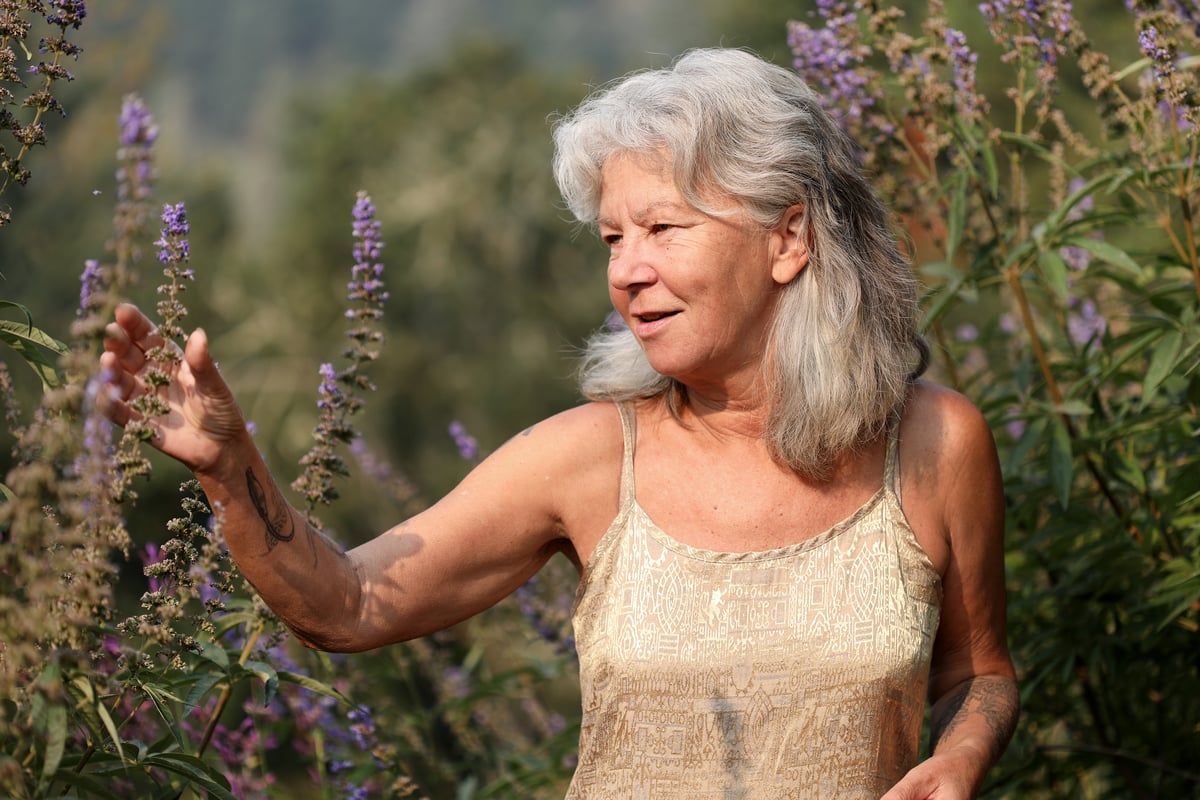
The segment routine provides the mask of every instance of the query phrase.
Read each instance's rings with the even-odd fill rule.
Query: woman
[[[592,340],[582,375],[587,403],[545,420],[504,445],[433,507],[346,554],[319,534],[286,502],[247,433],[237,405],[209,355],[204,331],[193,332],[167,394],[173,412],[155,423],[154,445],[192,468],[221,515],[233,557],[267,602],[306,645],[353,652],[428,634],[476,614],[511,593],[559,551],[582,573],[574,618],[584,692],[580,760],[569,797],[959,798],[972,798],[1012,733],[1018,703],[1005,634],[1001,481],[991,436],[980,414],[961,396],[917,379],[924,366],[913,279],[888,230],[888,216],[857,170],[852,148],[796,75],[737,50],[690,52],[666,70],[636,74],[595,94],[556,126],[556,176],[573,213],[596,228],[610,249],[609,294],[624,324]],[[123,305],[110,329],[102,364],[114,377],[106,412],[121,425],[131,418],[128,402],[144,389],[145,352],[159,341],[148,319]],[[918,744],[926,693],[932,702],[932,756],[918,764]]]

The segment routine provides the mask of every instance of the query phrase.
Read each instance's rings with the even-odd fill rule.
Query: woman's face
[[[688,204],[676,189],[666,161],[622,154],[608,160],[603,169],[598,223],[601,236],[610,249],[608,277],[611,300],[641,345],[655,370],[696,390],[730,394],[754,389],[764,352],[767,333],[781,286],[795,276],[775,267],[780,254],[793,244],[785,241],[788,219],[771,231],[753,221],[731,201],[713,203],[735,213],[714,218]]]

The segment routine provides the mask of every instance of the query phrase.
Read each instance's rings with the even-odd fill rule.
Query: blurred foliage
[[[916,264],[927,285],[925,326],[935,345],[934,375],[976,400],[991,422],[1001,448],[1008,505],[1008,568],[1011,640],[1025,706],[1016,737],[990,782],[989,798],[1060,798],[1193,797],[1200,793],[1200,649],[1200,266],[1197,216],[1200,89],[1195,58],[1200,17],[1190,4],[1143,2],[1084,10],[1053,0],[1036,3],[994,0],[969,9],[930,2],[923,13],[904,16],[888,3],[830,4],[790,28],[798,67],[865,148],[864,158],[909,228]],[[1099,51],[1092,30],[1118,43]]]
[[[443,52],[445,38],[420,43],[422,68],[389,78],[422,28],[411,24],[420,4],[297,5],[287,14],[247,5],[222,15],[200,4],[111,1],[79,33],[88,63],[62,93],[71,110],[27,187],[9,197],[17,221],[0,235],[0,296],[18,327],[28,309],[40,330],[63,340],[76,320],[82,262],[104,251],[114,193],[111,154],[119,96],[151,81],[165,131],[158,197],[187,202],[196,275],[188,323],[203,324],[281,483],[296,474],[316,419],[317,364],[341,357],[352,201],[360,188],[373,195],[383,225],[387,340],[360,426],[365,446],[326,521],[350,545],[441,494],[470,466],[455,455],[447,426],[459,420],[489,449],[519,429],[575,402],[571,351],[607,312],[603,251],[569,222],[550,180],[550,122],[596,82],[627,67],[615,53],[550,57],[586,27],[589,42],[678,14],[678,26],[638,61],[660,63],[687,44],[751,45],[779,64],[822,55],[786,47],[784,20],[827,25],[815,3],[706,2],[637,8],[580,1],[524,8],[509,19],[486,3],[438,3],[437,19],[475,32],[475,44]],[[1196,797],[1200,707],[1200,447],[1195,235],[1194,116],[1165,127],[1136,34],[1155,23],[1195,50],[1186,5],[1140,1],[1138,14],[1107,0],[1074,3],[1083,36],[1057,31],[1053,75],[1014,33],[1037,3],[1012,5],[1002,27],[991,30],[976,6],[910,1],[864,5],[880,14],[909,13],[869,34],[861,19],[840,33],[870,47],[860,67],[882,94],[858,135],[885,194],[903,213],[928,291],[928,327],[937,349],[935,376],[978,401],[999,435],[1009,501],[1010,621],[1025,706],[1020,731],[988,788],[992,798]],[[484,616],[426,640],[347,658],[322,658],[281,646],[269,615],[238,586],[217,623],[194,589],[179,634],[209,639],[173,674],[160,647],[114,643],[111,620],[137,609],[150,583],[135,555],[110,554],[115,608],[96,615],[95,652],[61,651],[27,679],[28,706],[0,700],[0,739],[25,732],[19,763],[0,754],[0,782],[36,766],[39,791],[66,784],[101,797],[111,788],[66,773],[125,774],[135,762],[146,780],[192,781],[220,796],[231,775],[189,752],[208,724],[250,781],[273,776],[277,796],[304,796],[313,780],[266,733],[303,745],[323,771],[337,752],[358,751],[355,775],[409,776],[429,797],[557,796],[570,773],[579,704],[571,657],[552,633],[562,629],[574,579],[570,565],[556,559],[538,582]],[[152,456],[152,477],[125,518],[136,549],[169,538],[160,521],[178,512],[179,467]],[[986,115],[967,110],[946,28],[960,29],[973,48]],[[365,701],[380,732],[369,759],[345,738],[348,709]],[[58,450],[2,447],[0,466],[58,464],[84,437]],[[542,51],[527,55],[497,42],[534,27],[545,22]],[[9,582],[65,553],[12,554]],[[43,392],[37,374],[13,368],[18,397],[31,407]],[[1178,108],[1196,110],[1195,62],[1185,60]],[[147,267],[131,298],[151,307],[156,280]],[[1094,53],[1108,54],[1112,94],[1095,83]],[[209,574],[228,583],[228,566],[210,549]],[[123,728],[152,709],[163,728]],[[255,743],[241,726],[250,720],[265,737]]]

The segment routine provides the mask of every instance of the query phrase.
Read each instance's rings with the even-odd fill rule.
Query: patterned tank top
[[[917,762],[932,644],[940,618],[941,580],[901,512],[897,483],[897,422],[889,432],[883,487],[849,518],[813,538],[775,549],[755,552],[716,552],[685,545],[658,527],[637,503],[634,488],[635,415],[631,406],[620,405],[624,448],[619,513],[591,556],[576,599],[573,621],[580,662],[582,706],[579,764],[566,797],[572,800],[627,800],[637,798],[877,799]]]

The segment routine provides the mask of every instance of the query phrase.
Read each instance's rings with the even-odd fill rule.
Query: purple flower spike
[[[85,0],[49,0],[48,5],[51,11],[45,15],[47,23],[58,26],[64,30],[68,27],[78,30],[81,26],[82,21],[87,15]]]
[[[471,461],[477,461],[479,454],[479,450],[477,442],[475,438],[469,435],[464,425],[461,422],[455,421],[449,425],[449,433],[454,440],[461,456],[464,460]]]
[[[378,319],[382,317],[382,304],[389,298],[381,279],[384,264],[377,262],[384,245],[380,237],[380,223],[375,219],[376,209],[367,193],[359,191],[353,211],[353,221],[352,230],[355,241],[352,252],[355,262],[352,268],[352,275],[347,287],[349,300],[360,305],[348,311],[346,315],[349,319]]]
[[[80,278],[81,285],[79,311],[84,314],[93,307],[94,298],[101,287],[103,279],[103,274],[99,262],[94,259],[88,259],[84,261],[85,266]]]
[[[190,231],[190,226],[187,220],[185,207],[183,202],[175,205],[165,204],[161,219],[163,223],[162,237],[154,243],[158,248],[158,260],[164,264],[177,264],[186,262],[189,257],[189,247],[186,237]]]
[[[134,95],[129,95],[124,99],[118,120],[120,131],[119,139],[122,146],[143,145],[152,145],[158,137],[158,128],[149,112],[145,107],[141,99]]]

